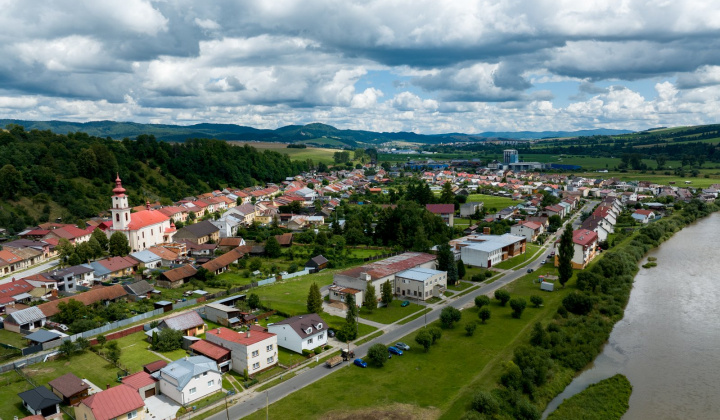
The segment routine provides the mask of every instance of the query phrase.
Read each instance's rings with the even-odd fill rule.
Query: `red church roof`
[[[136,230],[152,225],[161,223],[169,220],[169,217],[159,211],[155,210],[144,210],[130,214],[131,220],[129,227],[130,230]]]

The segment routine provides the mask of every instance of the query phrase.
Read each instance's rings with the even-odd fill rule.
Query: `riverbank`
[[[590,365],[603,348],[615,324],[623,318],[639,263],[647,253],[688,225],[719,209],[716,205],[693,202],[685,205],[683,210],[640,229],[614,246],[584,271],[577,272],[567,287],[572,290],[558,306],[555,317],[549,322],[535,326],[525,337],[527,345],[516,348],[511,361],[503,361],[498,369],[500,373],[494,389],[489,389],[501,408],[500,418],[539,418],[542,409],[571,382],[573,375],[567,375],[566,371],[578,372]],[[474,410],[465,413],[470,419]]]
[[[564,401],[547,419],[552,420],[620,420],[629,407],[629,401],[632,389],[630,382],[624,375],[619,374],[591,385],[583,391]]]

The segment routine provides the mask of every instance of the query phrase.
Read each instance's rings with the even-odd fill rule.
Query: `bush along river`
[[[622,419],[703,419],[720,418],[720,364],[717,359],[720,346],[720,324],[718,314],[720,307],[720,215],[715,213],[677,232],[669,240],[650,252],[641,262],[656,261],[657,266],[653,268],[641,268],[636,275],[624,316],[614,327],[606,345],[591,367],[581,373],[546,407],[545,416],[557,408],[563,400],[581,392],[590,385],[619,373],[625,375],[632,385],[629,408]],[[713,205],[699,207],[697,219],[716,209]],[[680,219],[685,223],[693,220],[689,214]]]

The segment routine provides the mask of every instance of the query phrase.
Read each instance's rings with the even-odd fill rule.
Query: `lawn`
[[[524,267],[525,263],[531,261],[536,253],[540,248],[540,246],[532,244],[526,244],[526,252],[522,254],[501,262],[501,263],[495,265],[494,268],[503,269],[505,270],[513,268],[517,266]]]
[[[320,315],[328,324],[328,326],[336,331],[339,331],[345,323],[345,318],[337,316],[330,315],[326,313]],[[362,323],[358,323],[358,337],[362,337],[371,333],[377,330],[377,328]]]
[[[452,285],[448,286],[449,291],[450,290],[457,291],[461,291],[473,286],[473,283],[463,281],[459,281],[457,285]]]
[[[294,365],[308,359],[303,355],[295,352],[278,346],[278,362],[284,366],[288,367]]]
[[[116,340],[122,351],[120,359],[120,363],[125,366],[132,373],[142,370],[142,366],[160,359],[161,358],[149,350],[149,344],[145,339],[146,337],[143,331],[141,331]],[[183,348],[169,352],[156,352],[171,360],[177,360],[185,356],[187,353]]]
[[[501,363],[510,358],[514,347],[525,341],[533,323],[551,319],[560,301],[570,290],[566,289],[542,295],[546,304],[540,308],[527,308],[521,319],[512,319],[510,307],[501,307],[495,302],[491,303],[492,318],[484,325],[479,325],[473,337],[467,337],[463,327],[468,322],[477,322],[477,308],[463,310],[463,319],[451,330],[443,330],[443,337],[426,354],[414,344],[415,332],[399,340],[410,344],[413,348],[400,357],[395,357],[382,368],[361,369],[354,367],[345,368],[298,391],[271,406],[270,411],[275,418],[318,418],[340,410],[345,412],[363,409],[388,407],[396,403],[412,405],[430,414],[439,410],[443,418],[458,419],[468,409],[470,400],[477,389],[488,390],[494,388],[500,374]],[[533,294],[539,294],[538,286],[531,281],[538,276],[534,273],[520,279],[508,288],[512,295],[528,297]],[[353,384],[352,394],[335,392],[349,383]],[[260,419],[265,413],[256,413],[248,418]],[[539,270],[543,272],[555,272],[550,267]],[[428,387],[428,379],[433,385]]]
[[[467,202],[484,202],[484,208],[488,213],[492,211],[490,209],[494,208],[498,211],[507,207],[516,205],[520,202],[504,197],[481,194],[472,194],[467,197]]]
[[[416,312],[422,309],[423,305],[412,304],[405,307],[401,307],[402,300],[395,299],[386,307],[373,309],[372,313],[364,307],[360,309],[360,317],[372,321],[384,324],[391,324]]]
[[[465,227],[469,226],[473,224],[473,220],[466,218],[455,217],[454,219],[453,217],[454,226],[457,227]]]
[[[19,349],[27,347],[27,340],[25,340],[21,334],[9,331],[10,330],[0,329],[0,342],[4,344],[10,345]]]
[[[320,273],[302,276],[251,289],[247,293],[255,293],[260,297],[261,301],[264,305],[283,312],[287,313],[292,316],[299,315],[307,313],[306,305],[307,297],[311,285],[314,281],[320,287],[332,284],[333,274],[339,270],[325,270]]]
[[[349,257],[353,259],[361,259],[392,252],[391,248],[379,249],[373,249],[353,248],[349,248]]]
[[[67,373],[72,373],[81,378],[85,378],[99,387],[103,388],[108,384],[112,386],[117,384],[116,380],[120,370],[99,356],[87,350],[86,352],[74,355],[69,359],[62,357],[52,361],[34,364],[22,370],[35,381],[39,385],[45,385],[52,380]],[[0,401],[6,401],[10,400],[5,394],[4,388],[0,395]]]

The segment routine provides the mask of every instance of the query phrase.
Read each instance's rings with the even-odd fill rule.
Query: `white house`
[[[516,224],[511,227],[510,233],[517,236],[521,236],[525,237],[528,242],[532,242],[536,240],[538,236],[544,232],[544,228],[540,223],[527,221],[523,221]]]
[[[268,331],[277,335],[277,342],[279,346],[293,351],[299,353],[306,349],[311,350],[327,344],[327,333],[328,325],[318,314],[309,314],[292,317],[273,324],[268,325]]]
[[[638,209],[631,215],[633,219],[641,223],[646,224],[651,220],[654,220],[656,217],[655,213],[651,210]]]
[[[246,368],[249,375],[253,375],[273,366],[278,363],[277,342],[277,334],[266,332],[260,328],[256,329],[251,327],[251,329],[244,333],[239,333],[227,328],[222,327],[210,329],[206,333],[206,340],[212,343],[230,350],[232,359],[232,370],[241,374]]]
[[[598,234],[593,231],[584,229],[573,230],[573,241],[574,253],[571,261],[573,269],[584,269],[591,260],[595,257],[597,248],[598,238]],[[559,251],[555,257],[555,266],[559,266]],[[556,245],[557,247],[559,243],[559,239]]]
[[[190,403],[222,389],[222,380],[216,362],[204,356],[186,357],[170,363],[160,370],[152,374],[158,381],[160,393],[183,405]]]
[[[525,236],[518,236],[510,234],[498,235],[470,235],[470,236],[451,241],[451,246],[455,249],[460,251],[460,258],[465,264],[469,264],[473,266],[489,268],[507,259],[525,252],[526,242]]]
[[[394,288],[394,294],[401,296],[412,296],[424,300],[434,297],[439,297],[446,291],[447,283],[447,272],[426,268],[419,267],[403,271],[395,275]]]

